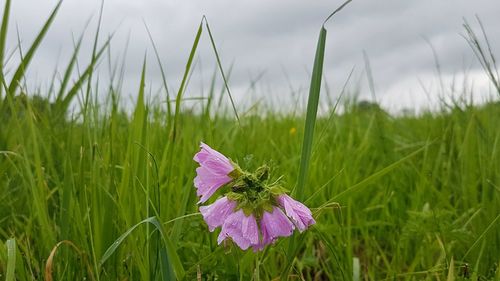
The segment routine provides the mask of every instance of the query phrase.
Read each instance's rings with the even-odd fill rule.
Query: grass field
[[[465,102],[443,103],[440,111],[416,116],[390,116],[377,106],[353,101],[340,103],[343,114],[331,112],[314,120],[319,89],[315,83],[322,58],[320,36],[308,108],[302,113],[279,113],[258,107],[250,114],[239,113],[239,123],[233,116],[233,110],[217,107],[217,94],[222,89],[212,89],[196,111],[182,110],[184,83],[175,95],[176,102],[167,107],[145,98],[147,72],[143,71],[134,111],[128,115],[120,105],[119,81],[104,94],[106,103],[96,103],[94,69],[107,45],[96,42],[94,56],[75,81],[71,79],[76,58],[68,63],[60,81],[54,81],[49,100],[24,92],[22,78],[31,58],[37,52],[37,39],[25,53],[19,66],[9,73],[2,68],[0,100],[0,240],[0,278],[7,280],[171,280],[452,280],[500,280],[500,103],[494,101],[482,106],[474,106]],[[252,170],[265,163],[272,167],[272,181],[282,176],[282,183],[311,208],[317,223],[303,234],[281,240],[262,252],[243,251],[232,245],[217,246],[217,233],[210,233],[198,210],[193,180],[197,164],[191,159],[199,149],[200,140],[227,155],[245,169]],[[0,35],[1,59],[5,59],[6,36],[10,1],[6,1]],[[184,77],[186,82],[198,41],[194,41]],[[487,73],[498,88],[493,64],[488,64]],[[41,42],[52,21],[50,17],[38,37]],[[78,96],[82,102],[77,110],[69,110]],[[478,57],[482,63],[491,62],[485,54]],[[202,22],[198,35],[209,27]]]

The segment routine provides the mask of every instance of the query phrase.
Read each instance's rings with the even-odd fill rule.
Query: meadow
[[[159,103],[145,95],[147,74],[144,67],[134,109],[129,113],[120,103],[120,70],[106,93],[97,91],[96,63],[104,59],[109,41],[95,40],[93,55],[74,80],[79,42],[72,58],[61,72],[62,79],[53,79],[50,93],[29,93],[23,85],[24,74],[57,13],[57,6],[32,44],[25,50],[18,66],[10,69],[2,67],[0,96],[0,278],[7,280],[356,280],[500,280],[500,103],[494,100],[479,107],[461,99],[442,103],[440,110],[420,114],[391,116],[376,104],[346,98],[331,104],[329,113],[316,117],[321,89],[322,63],[327,32],[321,27],[307,108],[293,112],[276,112],[270,107],[257,107],[248,112],[239,112],[236,105],[226,108],[217,103],[220,96],[230,99],[229,85],[217,52],[221,78],[227,82],[222,89],[211,87],[206,97],[197,101],[198,110],[187,110],[183,96],[198,44],[210,44],[217,50],[209,25],[202,21],[189,54],[181,86],[176,93],[163,93],[162,100],[176,100],[171,103]],[[280,180],[281,185],[311,208],[317,223],[304,233],[281,239],[261,252],[243,251],[231,244],[217,245],[217,232],[210,233],[198,210],[196,191],[193,185],[197,164],[192,160],[202,141],[228,156],[243,168],[252,171],[264,163],[271,167],[271,181]],[[478,37],[467,24],[468,40],[500,97],[500,85],[493,55],[485,37]],[[6,1],[0,32],[0,62],[8,59],[6,38],[10,1]],[[209,32],[211,41],[200,42],[200,34]],[[150,58],[143,65],[161,62]],[[96,98],[97,94],[105,97],[105,103]],[[79,99],[79,107],[72,106]]]

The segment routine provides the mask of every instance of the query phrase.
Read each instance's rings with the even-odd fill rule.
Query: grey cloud
[[[124,51],[127,34],[131,35],[128,49],[125,93],[132,94],[136,91],[142,59],[147,51],[149,60],[148,77],[155,87],[159,87],[159,72],[154,60],[151,46],[143,25],[143,20],[148,24],[166,68],[170,84],[174,89],[178,85],[198,25],[203,14],[207,15],[225,66],[235,61],[231,83],[238,100],[243,100],[250,83],[249,79],[265,70],[258,95],[289,98],[290,92],[283,68],[295,88],[305,87],[309,84],[307,70],[311,68],[319,29],[325,17],[341,2],[321,0],[231,1],[226,0],[204,1],[160,1],[106,0],[105,5],[102,38],[117,29],[112,48],[118,53]],[[449,74],[461,72],[465,65],[474,69],[480,68],[465,41],[461,36],[463,16],[473,22],[476,13],[480,16],[489,32],[492,45],[499,52],[500,38],[492,35],[500,33],[500,19],[497,15],[500,9],[496,0],[446,0],[440,1],[428,0],[412,1],[390,0],[356,0],[328,24],[327,54],[325,64],[325,75],[334,92],[338,92],[351,68],[356,64],[358,76],[362,74],[364,66],[362,52],[367,51],[380,95],[399,81],[433,72],[434,62],[431,50],[424,38],[428,39],[436,50],[444,72]],[[89,58],[100,0],[87,1],[66,0],[36,59],[31,67],[29,78],[41,82],[52,73],[58,56],[63,66],[72,51],[71,33],[78,35],[87,19],[94,17],[88,30],[81,58],[82,65]],[[13,19],[18,25],[25,46],[33,37],[56,2],[49,0],[16,0],[13,6]],[[194,96],[200,93],[199,80],[209,81],[214,68],[214,57],[205,33],[200,46],[198,57],[204,72],[196,74],[190,87]],[[11,26],[9,40],[11,48],[15,43],[15,33]],[[106,69],[99,72],[105,76]]]

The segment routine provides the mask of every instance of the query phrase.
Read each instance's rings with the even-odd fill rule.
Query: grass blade
[[[455,276],[454,261],[453,257],[452,256],[450,263],[448,271],[447,279],[445,280],[449,281],[453,281],[455,280]]]
[[[179,125],[180,111],[180,107],[182,98],[187,82],[191,68],[193,62],[202,32],[203,28],[203,19],[198,28],[188,59],[185,69],[181,84],[176,97],[174,118],[170,135],[171,139],[167,146],[167,151],[164,155],[165,158],[162,160],[169,159],[166,161],[162,161],[162,165],[161,170],[165,170],[164,165],[168,165],[167,174],[167,181],[171,184],[173,176],[173,167],[174,148],[176,144],[177,129]],[[183,196],[184,197],[182,206],[179,211],[178,216],[184,215],[186,210],[189,197],[190,190],[185,190]],[[176,240],[181,231],[182,223],[178,221],[173,227],[172,232],[172,236],[174,240]],[[170,115],[168,118],[170,119]]]
[[[471,48],[474,54],[485,72],[494,86],[498,94],[500,95],[500,78],[498,74],[498,71],[495,58],[492,51],[486,32],[479,18],[477,18],[479,24],[485,41],[486,49],[485,48],[468,22],[464,20],[463,26],[466,31],[466,35],[464,37]]]
[[[158,50],[154,41],[151,33],[148,27],[144,21],[143,22],[147,32],[154,51],[157,62],[158,65],[160,70],[163,86],[164,87],[166,92],[167,106],[167,127],[170,127],[172,109],[171,108],[170,99],[170,95],[166,78],[166,74],[164,70],[163,63],[162,65]]]
[[[174,149],[179,123],[181,102],[184,91],[194,58],[199,42],[203,29],[202,22],[200,22],[188,59],[186,64],[184,73],[181,84],[177,93],[175,102],[174,117],[172,126],[170,132],[170,140],[166,148],[166,153],[164,153],[160,170],[167,170],[167,180],[171,180],[172,170],[172,166],[168,167],[167,165],[171,165],[173,159],[173,155]]]
[[[6,42],[6,38],[7,34],[9,17],[10,13],[10,5],[11,1],[10,0],[6,0],[4,8],[4,12],[2,18],[2,23],[0,29],[0,81],[1,85],[5,84],[4,83],[4,76],[3,69],[4,57]],[[2,98],[3,88],[3,87],[4,86],[0,86],[0,99]]]
[[[61,5],[62,1],[59,1],[40,31],[26,54],[25,55],[14,74],[9,86],[7,95],[14,96],[17,89],[19,87],[21,78],[23,77],[27,68],[37,49],[45,36],[55,17]]]
[[[70,78],[70,76],[75,65],[77,60],[77,56],[79,52],[83,37],[83,33],[78,40],[73,52],[73,54],[67,67],[64,74],[59,91],[56,98],[56,103],[60,102],[61,101],[63,97],[64,91],[65,90]]]
[[[324,57],[324,53],[326,40],[326,29],[322,27],[319,35],[311,80],[305,125],[305,129],[303,141],[299,172],[298,181],[296,188],[293,191],[298,200],[302,200],[304,187],[307,179],[307,175],[312,149],[312,145],[320,92]],[[289,272],[298,249],[297,237],[295,234],[291,239],[288,249],[287,256],[288,257],[285,270],[282,271],[281,280],[287,280],[288,278]]]
[[[498,214],[495,218],[486,228],[481,234],[469,248],[463,257],[465,259],[469,254],[475,247],[485,236],[492,228],[496,226],[498,227],[497,221],[500,219],[500,214]]]
[[[216,58],[218,67],[221,73],[224,83],[226,89],[228,93],[233,109],[234,112],[237,119],[238,123],[240,123],[240,119],[236,109],[234,101],[227,82],[226,76],[223,69],[217,49],[208,23],[208,21],[205,16],[204,18],[207,29],[211,42]]]
[[[306,116],[304,137],[303,140],[300,167],[298,181],[296,188],[294,191],[297,199],[302,200],[304,189],[307,179],[307,175],[310,162],[315,125],[321,89],[321,85],[323,69],[324,57],[327,31],[324,26],[326,22],[332,18],[335,14],[341,10],[353,0],[348,0],[328,16],[324,22],[319,35],[314,62],[313,69],[309,91],[309,95]]]
[[[15,275],[16,255],[17,250],[15,238],[11,238],[6,241],[7,253],[7,262],[6,277],[5,281],[14,281],[15,279]]]
[[[193,43],[185,69],[181,84],[178,91],[176,98],[175,107],[174,120],[172,132],[172,143],[175,142],[176,132],[177,134],[177,128],[179,120],[180,110],[180,106],[182,98],[186,85],[187,80],[190,72],[191,67],[198,45],[201,36],[202,30],[202,23],[200,23],[199,27],[196,34],[195,39]]]
[[[94,275],[93,277],[92,269],[87,259],[85,254],[72,242],[68,240],[64,240],[59,242],[54,246],[54,247],[50,253],[49,257],[47,259],[45,269],[45,281],[52,281],[53,279],[52,275],[54,262],[54,259],[57,251],[61,245],[66,245],[71,249],[75,251],[81,259],[83,264],[84,264],[87,271],[91,280],[95,280]]]
[[[323,27],[322,27],[319,35],[311,80],[306,116],[304,137],[303,140],[299,174],[297,186],[294,191],[296,196],[299,200],[303,199],[304,187],[307,180],[307,174],[309,166],[312,149],[313,139],[320,94],[324,57],[327,30]]]
[[[94,39],[91,58],[90,67],[91,65],[89,75],[87,81],[87,86],[83,107],[84,117],[84,121],[87,117],[88,107],[90,100],[91,89],[93,73],[94,66],[95,66],[98,60],[97,53],[99,37],[102,23],[102,20],[104,8],[104,1],[101,1],[101,3],[99,11],[99,15],[96,29]]]
[[[57,105],[60,112],[65,112],[68,108],[71,102],[78,92],[83,86],[85,81],[90,77],[94,70],[95,64],[99,59],[109,45],[111,38],[111,36],[99,50],[95,55],[95,59],[85,68],[84,72],[80,75],[78,79],[68,91],[66,95],[63,98],[61,93],[61,99],[59,99],[59,103]]]
[[[163,280],[173,280],[176,278],[179,280],[183,279],[185,272],[181,262],[174,248],[173,244],[168,237],[164,234],[163,228],[161,224],[156,217],[150,217],[138,223],[130,228],[117,239],[105,252],[98,263],[101,268],[106,261],[117,249],[130,234],[138,227],[143,224],[148,223],[153,224],[160,233],[164,243],[164,247],[160,250],[162,259],[162,270],[166,270],[163,274]]]
[[[312,152],[313,139],[321,88],[326,40],[327,32],[324,25],[331,17],[353,0],[348,0],[327,17],[320,30],[313,67],[313,72],[311,78],[305,124],[304,138],[303,139],[299,173],[296,187],[293,191],[298,200],[303,200],[304,190],[307,180],[308,171],[310,164],[310,160]],[[295,234],[290,241],[287,254],[288,259],[286,268],[282,271],[281,280],[286,280],[293,262],[297,248],[297,237]]]
[[[424,151],[428,146],[424,146],[401,159],[380,170],[375,173],[364,179],[358,183],[346,189],[335,196],[326,202],[323,206],[330,204],[336,200],[338,200],[358,190],[363,187],[367,186],[370,183],[395,169],[403,163],[410,159],[416,155]]]

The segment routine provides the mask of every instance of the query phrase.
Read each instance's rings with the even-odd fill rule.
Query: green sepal
[[[265,165],[264,165],[260,167],[254,173],[258,180],[261,181],[265,181],[269,178],[269,174],[270,170],[269,166]]]
[[[232,166],[233,164],[234,169],[229,174],[228,172],[228,176],[234,179],[237,179],[241,177],[244,173],[239,166],[235,163],[231,161]]]
[[[241,175],[240,177],[234,180],[233,181],[230,185],[232,191],[235,192],[241,192],[245,190],[247,186],[247,185],[243,179],[243,178]]]
[[[250,206],[247,205],[241,208],[243,211],[246,217],[247,216],[251,216],[249,215],[254,214],[254,209]]]
[[[258,200],[262,202],[265,201],[269,201],[272,196],[271,195],[268,191],[269,190],[264,189],[264,191],[259,193],[258,196],[260,200]]]
[[[281,186],[278,185],[268,186],[267,188],[271,194],[276,195],[274,196],[280,195],[286,193],[287,193],[290,191],[285,188]]]
[[[273,209],[273,205],[270,200],[266,201],[262,204],[262,209],[267,212],[272,213]]]
[[[243,194],[239,193],[232,192],[228,192],[227,194],[226,192],[226,197],[230,200],[238,202],[240,202],[245,199],[245,196]]]

